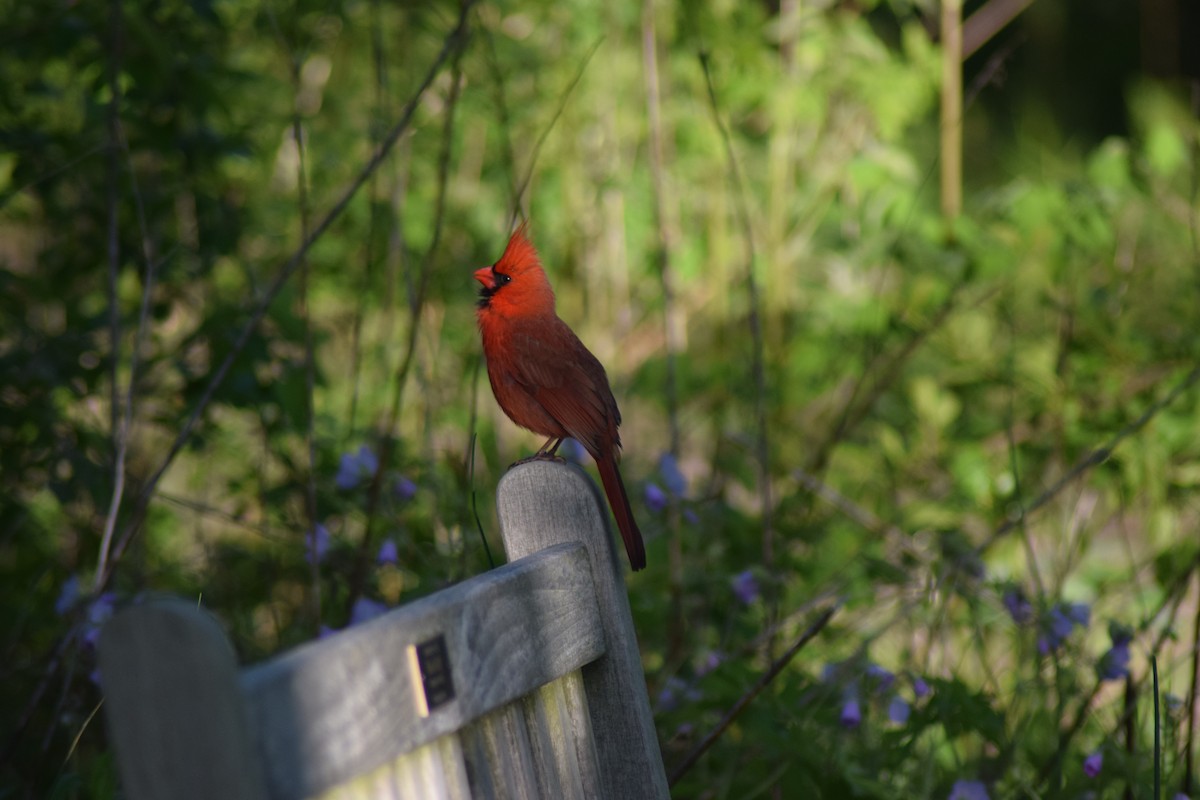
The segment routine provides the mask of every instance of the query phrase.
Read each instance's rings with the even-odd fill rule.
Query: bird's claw
[[[510,468],[526,463],[538,461],[550,461],[560,463],[565,463],[566,459],[561,456],[548,453],[543,453],[539,452],[527,457],[518,460],[513,463]]]

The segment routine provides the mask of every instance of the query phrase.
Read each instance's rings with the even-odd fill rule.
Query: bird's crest
[[[528,221],[522,223],[511,235],[505,250],[495,266],[497,270],[515,277],[531,269],[542,269],[539,256],[534,246],[528,239]]]
[[[528,223],[523,223],[511,236],[504,252],[492,267],[476,271],[475,276],[482,285],[478,306],[482,314],[497,313],[503,316],[533,316],[554,313],[555,302],[554,295],[535,248],[527,236]]]

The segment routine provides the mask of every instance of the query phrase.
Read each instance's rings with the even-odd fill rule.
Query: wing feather
[[[579,441],[596,458],[606,439],[618,447],[617,428],[620,416],[603,367],[565,324],[555,317],[552,324],[542,319],[535,325],[518,325],[509,331],[506,346],[521,354],[521,358],[511,359],[513,377],[571,436]]]

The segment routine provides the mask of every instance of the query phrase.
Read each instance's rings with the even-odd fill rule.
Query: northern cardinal
[[[614,514],[633,570],[645,568],[645,549],[617,465],[620,442],[618,431],[621,417],[603,366],[556,313],[554,294],[534,247],[528,240],[524,223],[513,233],[502,256],[494,265],[476,270],[474,276],[482,285],[477,315],[490,382],[499,407],[518,425],[549,438],[534,457],[552,457],[566,436],[576,439],[596,461],[607,498]]]

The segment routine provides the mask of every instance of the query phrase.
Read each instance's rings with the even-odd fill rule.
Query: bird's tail
[[[603,486],[623,540],[632,570],[637,571],[646,567],[646,557],[643,539],[632,512],[625,488],[617,466],[615,456],[610,453],[596,459]]]

